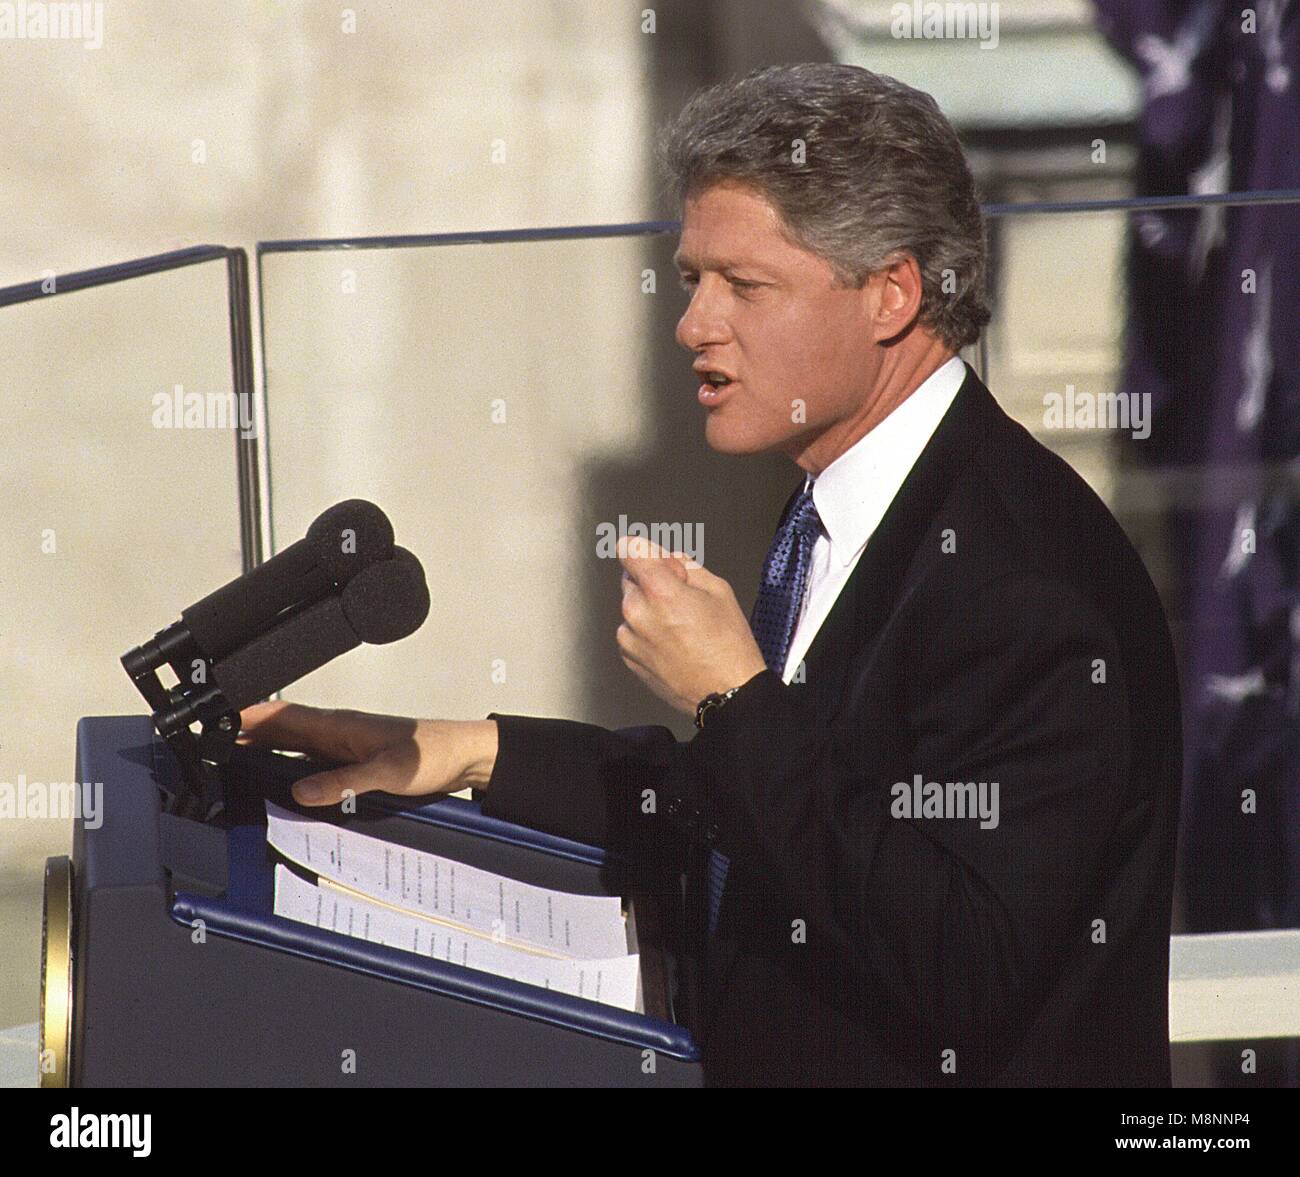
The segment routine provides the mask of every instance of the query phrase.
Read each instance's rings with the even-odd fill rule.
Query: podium
[[[260,749],[238,748],[226,770],[226,808],[220,819],[206,823],[162,812],[160,786],[173,782],[179,766],[146,717],[82,718],[77,729],[77,781],[102,783],[101,813],[75,821],[72,860],[52,860],[47,868],[41,1016],[43,1083],[78,1086],[700,1086],[700,1052],[692,1033],[680,903],[635,895],[630,910],[641,956],[644,1012],[629,1012],[274,916],[273,861],[266,845],[265,800],[293,808],[290,784],[319,765]],[[447,797],[428,803],[369,793],[358,798],[356,815],[312,809],[312,816],[538,885],[579,893],[610,894],[603,851],[487,817],[473,801]]]

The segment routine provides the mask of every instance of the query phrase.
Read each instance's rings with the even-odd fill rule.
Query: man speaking
[[[1150,579],[1116,522],[1078,476],[1009,418],[957,354],[986,325],[984,230],[971,176],[952,128],[929,96],[858,67],[813,64],[771,68],[696,95],[664,137],[662,155],[683,207],[677,264],[691,297],[676,337],[694,356],[708,444],[729,454],[786,453],[802,472],[778,523],[750,620],[725,581],[670,553],[623,548],[623,622],[615,636],[625,664],[656,694],[696,718],[700,731],[685,743],[660,726],[611,731],[572,721],[503,715],[467,722],[403,719],[268,703],[245,712],[245,739],[344,762],[299,784],[301,802],[334,805],[346,790],[420,794],[480,786],[486,813],[607,847],[647,884],[669,891],[684,873],[704,971],[699,1027],[710,1084],[1168,1085],[1167,971],[1181,739],[1175,670],[1167,626]]]

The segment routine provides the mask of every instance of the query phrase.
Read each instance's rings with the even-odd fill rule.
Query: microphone
[[[182,618],[121,657],[122,664],[150,706],[155,729],[176,755],[182,772],[179,786],[162,786],[170,795],[167,812],[208,821],[223,808],[221,768],[229,759],[239,732],[239,712],[359,645],[392,643],[416,631],[429,614],[430,597],[422,566],[412,553],[394,544],[391,523],[376,505],[354,498],[331,507],[314,521],[305,537],[259,567],[216,590],[180,613]],[[156,672],[166,663],[180,680],[175,687],[166,688]]]
[[[122,657],[122,663],[130,676],[138,681],[167,662],[178,668],[197,659],[215,663],[261,633],[283,613],[315,603],[336,591],[377,561],[391,559],[394,549],[393,529],[382,509],[364,500],[350,498],[324,511],[309,527],[306,536],[267,561],[183,610],[180,619]]]
[[[181,619],[201,653],[214,660],[239,647],[286,609],[318,601],[337,586],[347,583],[367,566],[392,556],[394,544],[393,528],[382,510],[365,500],[350,499],[329,508],[311,524],[305,537],[264,563],[182,611]]]
[[[394,547],[392,558],[374,563],[351,579],[342,592],[298,611],[213,666],[211,680],[236,712],[270,695],[361,644],[387,644],[414,633],[429,615],[430,598],[422,567],[416,557],[403,548]]]

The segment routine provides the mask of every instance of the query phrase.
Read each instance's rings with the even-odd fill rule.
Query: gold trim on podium
[[[59,856],[46,859],[42,929],[38,1070],[40,1087],[64,1088],[69,1085],[73,996],[72,902],[73,898],[72,864],[67,856]]]

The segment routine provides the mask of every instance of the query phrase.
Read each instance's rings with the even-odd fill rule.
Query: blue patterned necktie
[[[793,501],[780,523],[764,563],[762,578],[750,623],[768,668],[782,678],[790,644],[797,625],[815,543],[822,529],[812,495],[813,482],[809,482]],[[708,862],[708,929],[711,937],[715,931],[729,863],[728,857],[711,849]]]

